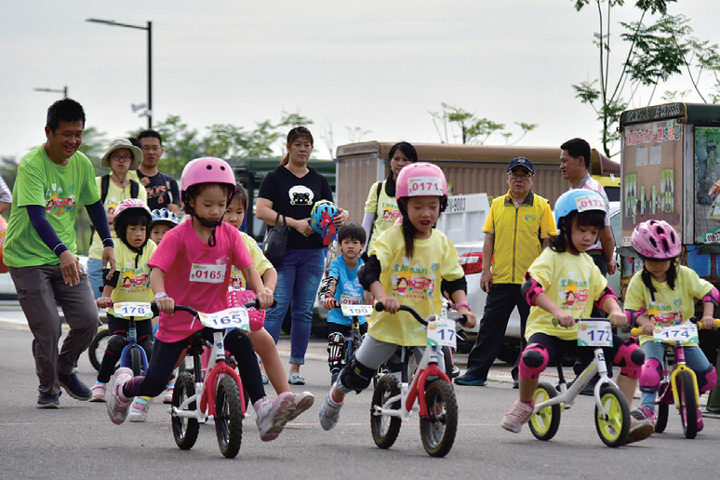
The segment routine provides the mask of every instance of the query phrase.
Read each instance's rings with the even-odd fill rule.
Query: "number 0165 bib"
[[[189,281],[193,282],[210,283],[223,283],[225,278],[226,269],[226,265],[202,264],[197,264],[193,263],[191,268]]]

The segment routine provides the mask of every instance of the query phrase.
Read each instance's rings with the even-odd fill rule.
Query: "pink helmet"
[[[682,248],[678,235],[672,226],[665,221],[661,220],[650,220],[641,223],[636,226],[632,234],[631,241],[632,246],[640,256],[652,260],[667,260],[675,258],[680,255]]]
[[[201,157],[193,160],[186,164],[183,170],[181,178],[181,195],[185,201],[187,190],[194,185],[206,183],[214,183],[227,184],[230,188],[230,199],[234,195],[236,182],[232,169],[229,164],[220,158],[212,157]]]
[[[125,216],[123,212],[127,213],[137,209],[148,217],[147,225],[149,228],[152,217],[149,207],[141,200],[137,198],[131,198],[121,201],[116,208],[114,214],[114,222],[115,228],[119,230],[119,226],[124,216]]]
[[[446,198],[448,194],[448,189],[445,176],[441,168],[434,164],[423,162],[417,162],[408,165],[403,168],[398,175],[396,183],[396,199],[405,198],[415,196],[441,196]]]

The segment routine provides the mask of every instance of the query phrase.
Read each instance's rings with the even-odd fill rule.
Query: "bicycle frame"
[[[134,317],[129,317],[130,322],[127,334],[128,344],[123,349],[120,356],[120,365],[124,367],[130,367],[131,363],[131,353],[132,349],[137,349],[141,355],[142,361],[142,373],[144,376],[147,372],[148,364],[147,356],[144,350],[137,341],[137,332]]]
[[[676,342],[673,347],[675,352],[675,364],[670,376],[670,384],[674,403],[680,410],[680,392],[678,392],[676,378],[683,371],[689,373],[693,381],[696,405],[699,405],[699,389],[696,375],[693,370],[686,366],[684,347],[681,342]]]
[[[451,383],[445,372],[438,367],[440,346],[427,346],[419,363],[415,374],[409,385],[407,381],[407,362],[403,361],[403,380],[401,384],[401,394],[388,398],[381,408],[376,406],[373,414],[397,417],[407,421],[410,417],[416,400],[419,400],[419,415],[422,419],[428,417],[427,407],[425,400],[425,385],[429,376],[436,376],[445,382]],[[402,407],[399,409],[390,408],[389,406],[400,399]],[[407,352],[406,348],[403,348],[403,357]]]

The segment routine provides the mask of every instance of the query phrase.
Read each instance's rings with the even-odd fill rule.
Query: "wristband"
[[[456,309],[458,309],[460,307],[466,307],[469,312],[472,312],[472,310],[469,304],[466,300],[462,300],[464,301],[458,302],[456,304]]]
[[[159,292],[155,294],[154,298],[156,301],[165,298],[169,297],[168,296],[166,292]]]

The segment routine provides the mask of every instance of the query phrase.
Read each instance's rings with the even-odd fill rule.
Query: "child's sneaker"
[[[506,413],[501,422],[501,427],[506,430],[514,433],[518,433],[521,431],[522,427],[530,418],[533,412],[534,406],[517,399],[513,404],[510,410]]]
[[[649,418],[638,419],[631,415],[630,431],[629,432],[626,444],[637,442],[648,438],[654,431],[653,423]]]
[[[120,367],[115,373],[110,383],[111,386],[106,396],[106,403],[108,415],[113,423],[120,424],[124,422],[128,413],[128,408],[133,400],[125,397],[122,393],[122,388],[125,383],[133,378],[133,374],[131,369],[126,367]]]
[[[142,397],[135,397],[130,407],[128,418],[130,422],[142,422],[146,421],[149,409],[149,399]]]
[[[703,431],[704,425],[702,418],[702,415],[701,408],[697,407],[697,432]]]
[[[271,403],[266,397],[256,402],[255,407],[257,417],[256,421],[260,434],[261,441],[270,441],[275,439],[283,429],[294,409],[294,395],[289,392],[285,392],[277,396],[275,401]]]
[[[106,388],[106,383],[101,382],[97,382],[96,384],[91,387],[92,396],[89,402],[105,402]]]
[[[163,397],[163,403],[166,404],[171,404],[174,390],[174,382],[168,384]]]
[[[298,417],[299,415],[308,409],[313,405],[314,401],[314,397],[312,393],[306,391],[299,394],[293,394],[294,398],[294,411],[289,415],[288,421],[291,421]]]
[[[335,427],[339,419],[340,413],[343,403],[337,404],[331,397],[332,389],[327,395],[319,414],[320,424],[324,430],[328,431]]]
[[[654,411],[650,408],[645,406],[641,406],[631,410],[631,416],[637,420],[641,420],[646,419],[650,420],[654,426],[656,422],[656,417]]]

